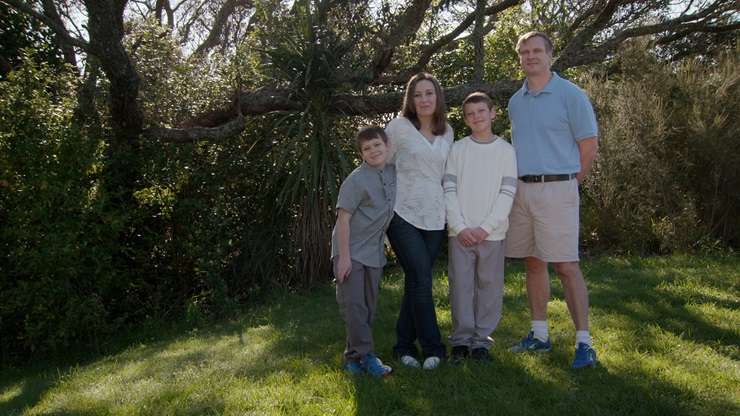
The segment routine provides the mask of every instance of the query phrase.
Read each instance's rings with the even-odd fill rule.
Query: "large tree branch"
[[[277,111],[299,111],[305,107],[303,103],[297,101],[292,98],[293,90],[270,88],[261,88],[254,91],[248,91],[239,93],[226,108],[210,111],[195,117],[185,123],[185,127],[206,127],[210,128],[219,126],[233,120],[238,114],[233,110],[238,107],[242,115],[259,115]]]
[[[154,127],[145,129],[142,133],[143,137],[148,138],[155,138],[166,142],[183,143],[189,143],[201,140],[220,140],[240,134],[245,128],[245,118],[240,114],[234,119],[216,127],[169,128]]]
[[[219,45],[223,31],[229,18],[235,11],[239,7],[248,8],[253,6],[253,2],[250,0],[226,0],[217,13],[211,26],[211,29],[207,37],[196,49],[193,54],[194,57],[199,57],[204,55],[212,48]]]
[[[289,90],[261,89],[256,91],[240,93],[239,97],[241,113],[237,112],[233,102],[228,108],[204,114],[188,123],[191,127],[175,128],[152,127],[144,130],[144,137],[160,139],[164,141],[181,143],[202,140],[218,140],[238,134],[245,128],[244,115],[260,115],[275,111],[299,111],[306,107],[303,103],[291,100]],[[346,116],[361,115],[368,116],[398,112],[402,99],[402,92],[394,92],[384,94],[370,95],[335,94],[329,112]],[[513,80],[501,80],[493,84],[481,83],[471,83],[445,89],[446,103],[451,106],[458,106],[467,95],[474,91],[484,91],[499,105],[504,106],[509,98],[521,85],[521,81]]]
[[[553,65],[553,69],[559,71],[576,66],[580,66],[602,61],[611,53],[615,51],[627,39],[649,35],[664,34],[658,40],[662,38],[670,39],[674,41],[696,32],[708,32],[719,33],[737,30],[737,22],[726,24],[717,24],[717,20],[728,13],[733,13],[733,4],[737,0],[719,0],[693,14],[682,14],[672,19],[668,19],[656,24],[625,28],[616,32],[608,39],[596,46],[589,46],[599,27],[603,28],[610,23],[606,14],[615,10],[605,10],[589,25],[576,35]]]
[[[193,25],[197,22],[201,12],[201,10],[209,1],[201,1],[195,6],[185,7],[185,15],[189,14],[191,16],[189,20],[185,23],[183,27],[180,31],[181,35],[180,40],[180,45],[185,45],[190,39],[190,34]],[[177,5],[176,8],[179,8],[184,2]]]
[[[435,54],[444,48],[453,45],[460,40],[459,36],[469,28],[476,21],[476,13],[474,12],[466,16],[453,30],[422,49],[415,64],[399,73],[390,76],[377,78],[372,84],[385,84],[389,83],[398,84],[403,84],[414,74],[419,72],[424,69]],[[485,15],[494,18],[499,13],[519,4],[523,0],[503,0],[489,7],[485,11]],[[493,29],[493,25],[489,24],[483,32],[486,33]]]
[[[174,12],[170,4],[169,0],[157,0],[155,6],[155,13],[157,18],[160,25],[162,24],[162,13],[164,12],[167,17],[167,25],[170,30],[174,30]]]
[[[477,0],[475,15],[476,15],[475,24],[472,36],[472,41],[474,48],[475,55],[474,66],[474,73],[473,78],[474,82],[482,82],[484,71],[484,62],[485,54],[484,43],[485,29],[484,27],[485,11],[487,0]]]
[[[553,69],[560,70],[570,67],[570,62],[578,58],[587,44],[593,40],[595,34],[607,26],[620,5],[624,1],[616,0],[609,0],[607,3],[590,24],[580,29],[564,48],[556,62],[553,65]],[[591,8],[590,12],[595,11]]]
[[[397,47],[406,42],[408,38],[417,32],[424,19],[425,14],[431,3],[431,0],[413,0],[412,4],[408,6],[404,12],[396,18],[392,24],[390,32],[385,36],[378,39],[376,46],[376,52],[371,64],[372,72],[372,79],[377,79],[385,70],[389,65],[393,55]]]
[[[52,18],[35,10],[32,6],[25,2],[17,0],[0,0],[2,2],[7,4],[15,9],[36,19],[42,22],[50,28],[59,38],[61,40],[69,44],[80,48],[86,51],[90,51],[90,45],[86,40],[71,36],[64,26],[60,24]]]
[[[90,50],[99,60],[102,68],[110,82],[110,108],[117,143],[125,143],[129,145],[135,145],[143,125],[143,118],[137,102],[140,80],[131,60],[122,43],[122,39],[124,35],[123,20],[124,0],[85,0],[85,4],[89,14],[88,25],[90,36]]]
[[[54,3],[52,0],[42,0],[42,5],[45,15],[58,26],[60,30],[63,30],[66,34],[66,36],[59,35],[55,31],[55,42],[62,53],[65,62],[76,68],[77,66],[77,62],[75,52],[73,47],[70,43],[65,41],[65,38],[71,37],[68,30],[66,28]]]

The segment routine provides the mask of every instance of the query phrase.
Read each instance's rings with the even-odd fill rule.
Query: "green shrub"
[[[618,79],[595,76],[585,84],[597,110],[601,132],[599,157],[584,187],[583,240],[588,246],[640,253],[664,253],[695,250],[714,245],[715,240],[736,248],[740,237],[740,224],[737,220],[740,207],[740,194],[736,191],[740,180],[737,167],[740,163],[740,123],[737,117],[740,112],[740,74],[737,50],[722,56],[712,63],[693,61],[671,66],[654,59],[641,43],[622,52],[619,63],[623,71]]]
[[[87,135],[83,129],[73,123],[74,95],[67,93],[77,88],[75,78],[67,73],[61,73],[44,64],[36,64],[30,57],[18,70],[10,73],[7,80],[0,83],[0,220],[3,225],[0,229],[0,314],[0,348],[3,360],[17,351],[52,351],[78,344],[94,344],[97,338],[114,328],[107,311],[110,295],[114,292],[118,275],[110,266],[110,258],[115,249],[107,237],[116,226],[116,219],[101,217],[97,175],[101,150],[101,141]]]

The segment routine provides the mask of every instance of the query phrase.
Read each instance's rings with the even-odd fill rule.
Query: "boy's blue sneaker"
[[[381,378],[389,375],[392,371],[391,367],[382,363],[382,362],[378,357],[371,353],[368,353],[364,358],[363,363],[362,363],[365,371],[372,376]]]
[[[364,370],[360,362],[356,361],[347,361],[343,366],[344,370],[348,373],[352,375],[357,375],[361,374],[365,371]]]
[[[533,331],[530,331],[528,335],[519,342],[510,348],[510,351],[515,353],[528,352],[547,352],[551,351],[551,344],[549,340],[545,341],[544,342],[534,337]]]
[[[575,353],[575,357],[572,366],[572,368],[576,369],[586,367],[594,367],[597,363],[597,359],[595,350],[587,344],[583,343],[578,343]]]

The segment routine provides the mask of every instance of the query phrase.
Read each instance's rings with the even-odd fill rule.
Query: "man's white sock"
[[[588,344],[586,345],[592,346],[592,340],[590,334],[588,330],[580,330],[576,331],[576,349],[579,343],[581,343]]]
[[[544,342],[548,341],[549,338],[547,320],[532,320],[531,323],[531,329],[534,335],[534,337]]]

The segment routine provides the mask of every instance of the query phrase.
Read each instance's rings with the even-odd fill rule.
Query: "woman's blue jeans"
[[[393,351],[396,356],[410,355],[418,357],[418,351],[415,345],[417,338],[421,347],[423,357],[436,356],[445,359],[446,349],[441,339],[432,293],[432,271],[435,259],[445,236],[445,230],[430,231],[418,229],[396,214],[394,214],[387,233],[391,245],[405,274],[403,298],[396,327],[397,341]]]

